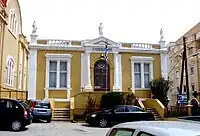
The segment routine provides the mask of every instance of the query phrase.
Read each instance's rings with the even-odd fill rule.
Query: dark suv
[[[14,131],[18,131],[24,129],[25,127],[26,126],[31,124],[32,122],[32,116],[26,104],[21,101],[10,99],[0,98],[0,124],[1,128],[3,127],[10,128]]]
[[[29,107],[33,117],[33,120],[36,121],[42,119],[40,120],[45,120],[49,123],[51,122],[52,118],[52,110],[51,105],[49,101],[37,100],[27,100],[26,102]]]

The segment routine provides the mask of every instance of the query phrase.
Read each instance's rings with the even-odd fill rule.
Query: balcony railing
[[[132,46],[132,48],[147,49],[152,49],[152,44],[140,43],[133,43]]]
[[[47,41],[47,44],[52,45],[70,45],[71,43],[71,41],[69,40],[59,40],[55,39],[51,39]]]

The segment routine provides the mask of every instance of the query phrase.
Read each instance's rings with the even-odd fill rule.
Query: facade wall
[[[172,105],[176,104],[176,101],[178,92],[178,88],[180,88],[181,73],[182,61],[183,44],[183,36],[187,37],[186,38],[187,53],[187,57],[188,61],[187,60],[188,65],[187,70],[188,68],[189,87],[190,94],[190,98],[192,97],[192,93],[195,91],[199,92],[200,91],[200,87],[199,82],[200,82],[199,75],[199,59],[197,54],[200,50],[200,41],[196,39],[196,35],[199,31],[200,25],[200,23],[199,23],[192,28],[186,33],[182,36],[175,42],[174,41],[173,45],[169,46],[169,51],[168,53],[170,58],[171,64],[171,70],[169,74],[169,77],[172,82],[172,87],[169,93],[170,100],[171,100],[170,104]],[[184,86],[186,86],[186,82],[185,75],[184,73],[183,83],[183,87],[182,93],[186,93],[185,89],[184,91]]]
[[[21,91],[27,91],[27,83],[28,55],[29,54],[28,47],[28,43],[25,36],[22,33],[22,22],[20,6],[18,0],[8,0],[5,9],[5,11],[7,15],[5,29],[3,30],[4,36],[2,42],[2,46],[3,46],[1,55],[2,59],[1,63],[1,81],[0,79],[1,85],[1,89],[0,87],[1,93],[1,97],[5,97],[20,98],[22,97],[17,94],[22,95],[26,94],[26,92],[18,92]],[[23,96],[23,100],[24,99],[26,98]]]

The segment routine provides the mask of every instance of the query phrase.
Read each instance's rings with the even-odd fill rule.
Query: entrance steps
[[[55,121],[69,121],[70,119],[70,109],[68,108],[56,108],[54,109],[53,110],[53,115],[52,120]]]
[[[157,111],[153,108],[147,108],[147,110],[146,111],[153,114],[156,121],[157,120],[161,120],[161,118]]]

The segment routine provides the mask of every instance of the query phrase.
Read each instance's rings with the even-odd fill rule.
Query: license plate
[[[42,110],[38,110],[38,112],[42,113],[46,113],[48,111]]]

